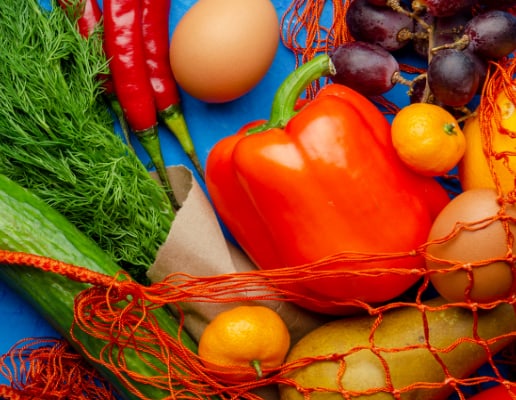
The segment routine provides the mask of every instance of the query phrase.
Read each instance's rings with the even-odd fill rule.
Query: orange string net
[[[349,1],[333,0],[330,2],[319,0],[294,0],[290,4],[281,18],[281,40],[286,48],[292,51],[295,57],[295,67],[310,60],[317,54],[321,52],[327,53],[337,45],[352,40],[345,22],[345,17],[346,11],[349,5]],[[320,88],[321,82],[316,80],[306,89],[306,97],[311,100]],[[322,13],[332,13],[330,26],[321,25],[322,17]]]
[[[294,53],[296,61],[296,67],[310,60],[319,52],[329,52],[335,45],[352,40],[345,22],[345,17],[346,11],[349,6],[349,2],[345,1],[334,0],[330,2],[319,0],[294,0],[286,10],[281,19],[281,26],[284,28],[281,33],[281,38],[284,45]],[[332,13],[331,26],[322,26],[321,23],[323,12]]]
[[[292,0],[281,18],[281,40],[284,46],[293,53],[296,67],[311,60],[314,56],[320,53],[328,53],[341,44],[354,41],[346,22],[346,13],[351,1],[334,0],[330,1],[322,0]],[[399,109],[398,105],[383,96],[375,96],[372,100],[384,109],[385,114],[395,114]],[[426,67],[412,65],[404,62],[400,62],[400,70],[408,74],[421,74],[426,72]],[[315,81],[306,88],[306,98],[313,99],[321,87],[321,81]],[[507,6],[504,10],[516,16],[516,6]],[[329,18],[323,19],[323,13],[327,14]],[[322,24],[324,20],[329,21],[326,25]],[[325,78],[323,83],[327,83],[329,79]]]
[[[516,138],[516,132],[505,128],[502,124],[502,116],[500,111],[496,105],[496,99],[500,93],[504,93],[513,104],[516,104],[515,78],[516,74],[516,62],[513,58],[509,58],[496,63],[491,61],[491,68],[487,71],[486,83],[483,88],[478,111],[482,142],[484,153],[493,179],[498,192],[501,193],[501,186],[499,177],[495,170],[494,163],[495,160],[503,160],[503,166],[514,177],[516,183],[516,175],[514,170],[511,166],[511,160],[516,156],[516,152],[506,149],[503,151],[498,151],[493,147],[494,135],[498,132],[503,135],[507,135],[512,138]],[[506,201],[514,205],[516,193],[516,185],[507,195]]]
[[[25,339],[16,344],[9,352],[0,358],[0,372],[8,381],[13,382],[12,386],[0,386],[0,398],[12,400],[39,399],[57,400],[68,399],[72,400],[87,399],[108,400],[115,399],[111,385],[101,377],[99,373],[88,364],[85,359],[73,350],[70,344],[63,340],[52,338],[42,338],[38,339]]]
[[[431,310],[445,309],[448,305],[429,307],[423,303],[422,298],[429,285],[425,270],[398,272],[420,275],[423,280],[414,297],[410,297],[379,306],[375,306],[352,300],[345,302],[365,309],[377,319],[371,329],[371,346],[358,346],[344,353],[335,353],[300,359],[277,368],[264,370],[265,379],[244,381],[230,375],[222,378],[205,367],[197,355],[183,344],[178,336],[173,336],[161,329],[159,323],[149,311],[169,304],[177,308],[182,328],[183,322],[180,304],[187,302],[235,302],[266,299],[298,300],[298,295],[276,288],[278,284],[342,275],[331,268],[333,263],[379,261],[391,258],[413,257],[424,253],[426,244],[412,251],[393,254],[381,254],[341,253],[309,265],[266,271],[259,271],[204,277],[199,277],[179,273],[168,276],[165,280],[147,287],[134,282],[124,272],[115,277],[99,274],[80,267],[39,256],[24,253],[0,252],[0,263],[12,265],[28,265],[50,272],[57,273],[80,282],[90,282],[93,286],[77,295],[75,303],[75,319],[71,330],[75,348],[89,361],[109,371],[128,386],[138,398],[150,400],[132,382],[170,391],[170,398],[205,398],[215,396],[224,399],[259,399],[256,389],[266,386],[282,384],[297,387],[296,382],[288,376],[291,372],[322,361],[337,362],[344,371],[347,357],[369,347],[383,360],[381,353],[420,348],[431,351],[444,371],[443,382],[419,382],[395,389],[389,377],[389,366],[383,361],[388,385],[380,390],[395,392],[398,399],[403,393],[416,389],[433,389],[449,385],[454,387],[478,385],[487,382],[505,382],[489,346],[493,342],[514,339],[516,331],[487,340],[475,338],[478,310],[496,306],[500,301],[482,305],[466,302],[454,305],[470,309],[474,317],[473,338],[458,338],[445,349],[431,349],[429,327],[424,315]],[[61,342],[57,342],[56,347],[46,346],[36,349],[25,346],[3,357],[1,368],[6,370],[6,361],[24,356],[29,363],[30,378],[24,385],[1,389],[8,398],[22,398],[32,391],[40,391],[40,398],[60,398],[66,392],[84,393],[91,384],[94,374],[76,366],[82,362]],[[384,348],[375,344],[373,336],[388,312],[404,307],[413,307],[421,313],[424,338],[422,343],[407,344],[397,349]],[[454,350],[465,341],[474,341],[484,348],[487,361],[495,372],[494,377],[455,377],[440,356]],[[87,346],[81,342],[77,332],[82,332],[104,344],[98,356],[89,352]],[[150,375],[134,368],[126,359],[126,354],[138,354],[141,361],[154,370]],[[376,268],[349,272],[350,276],[378,276],[393,272],[387,269]],[[21,366],[19,371],[6,375],[15,382],[25,375],[26,367]],[[298,388],[308,400],[316,391],[329,391],[323,388],[306,390]],[[337,390],[345,398],[349,398],[351,392],[342,387]],[[361,394],[373,394],[379,389],[362,390]],[[83,379],[72,379],[75,373],[84,375]],[[95,398],[93,393],[75,398]],[[266,296],[261,294],[265,288],[271,293]],[[505,300],[514,306],[514,298]],[[107,390],[108,384],[97,390]]]
[[[310,60],[319,53],[328,53],[340,45],[354,40],[349,31],[346,21],[346,13],[351,1],[334,0],[330,1],[322,0],[293,0],[286,9],[281,18],[281,24],[282,28],[280,37],[283,45],[293,53],[296,67]],[[371,99],[376,103],[385,108],[385,112],[393,114],[400,109],[397,105],[382,96],[378,96]],[[313,99],[322,85],[330,80],[325,79],[312,82],[307,88],[305,94],[307,99]],[[425,72],[423,68],[400,62],[400,70],[410,74],[419,74]],[[328,25],[323,25],[322,20],[331,21]],[[327,14],[328,18],[324,19],[323,14]]]
[[[169,399],[211,398],[260,400],[259,389],[279,385],[296,388],[306,400],[314,399],[323,392],[334,392],[344,399],[381,392],[390,393],[393,399],[402,399],[413,390],[446,388],[463,400],[467,398],[466,389],[489,383],[499,383],[514,386],[501,367],[508,367],[514,373],[516,360],[513,345],[516,338],[516,330],[487,339],[482,338],[478,330],[481,313],[501,305],[516,306],[514,290],[504,299],[480,303],[467,298],[463,301],[430,306],[423,300],[431,290],[430,275],[465,270],[471,285],[475,268],[502,260],[510,265],[515,278],[514,238],[508,225],[516,223],[505,211],[516,199],[515,190],[502,195],[492,160],[503,159],[505,167],[514,175],[510,161],[516,152],[494,150],[492,139],[496,129],[514,138],[516,133],[500,129],[501,116],[495,105],[496,96],[502,91],[516,104],[515,92],[510,90],[514,83],[516,63],[512,57],[491,65],[478,109],[481,125],[483,148],[499,193],[499,212],[489,218],[468,223],[458,222],[452,232],[409,251],[396,253],[370,254],[348,252],[332,255],[310,264],[281,269],[201,277],[178,273],[150,286],[137,285],[125,272],[114,277],[95,273],[86,269],[37,255],[0,251],[0,264],[29,266],[92,285],[75,298],[74,321],[70,329],[72,341],[71,346],[61,341],[42,340],[24,341],[0,359],[0,372],[13,384],[0,386],[0,395],[9,399],[26,399],[30,398],[111,399],[111,387],[89,365],[94,365],[123,383],[136,398],[151,399],[140,390],[143,385],[163,390]],[[343,275],[377,277],[392,273],[416,276],[419,280],[410,292],[386,304],[374,305],[355,299],[345,300],[341,304],[354,306],[373,319],[367,342],[344,351],[303,358],[264,371],[264,379],[243,381],[230,375],[222,377],[205,367],[198,355],[181,341],[180,332],[186,328],[181,303],[236,303],[255,300],[276,300],[288,302],[308,300],[316,305],[322,302],[317,298],[309,298],[287,290],[288,285],[313,279],[330,278]],[[293,1],[284,18],[286,43],[304,60],[311,58],[318,51],[327,51],[333,44],[349,39],[343,19],[347,2],[333,1],[334,24],[326,28],[318,25],[325,1]],[[310,388],[301,386],[291,376],[295,372],[322,362],[337,364],[333,382],[339,382],[346,372],[349,357],[364,350],[370,351],[383,366],[385,386],[352,391],[340,384],[332,389],[322,387]],[[451,240],[461,232],[484,229],[499,220],[504,224],[507,253],[502,259],[487,259],[468,263],[432,258],[428,251],[430,245]],[[436,360],[442,379],[431,381],[418,381],[400,386],[395,385],[391,365],[387,362],[388,354],[422,349]],[[443,348],[434,348],[431,340],[430,313],[458,306],[469,313],[472,319],[471,335],[456,338]],[[418,313],[422,332],[417,342],[404,344],[392,348],[382,345],[375,335],[382,328],[390,313],[402,309],[413,309]],[[456,376],[445,356],[465,344],[476,345],[484,354],[491,373]],[[402,259],[421,256],[441,263],[442,269],[429,271],[425,268],[395,271],[379,267],[342,272],[333,267],[339,265],[374,262],[376,266],[386,259]],[[179,335],[164,331],[151,311],[166,306],[174,309],[179,321]],[[92,352],[81,339],[83,334],[102,344],[99,352]],[[141,371],[128,361],[136,354],[146,371]],[[500,342],[508,344],[497,356],[490,346]],[[305,44],[299,43],[295,36],[308,27]]]

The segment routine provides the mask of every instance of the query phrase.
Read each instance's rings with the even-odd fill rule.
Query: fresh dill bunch
[[[3,0],[0,10],[0,137],[0,172],[33,192],[66,217],[141,282],[148,282],[145,273],[154,260],[159,246],[166,240],[174,215],[165,191],[149,174],[146,168],[113,129],[113,118],[102,98],[102,87],[98,77],[108,72],[106,59],[102,51],[101,35],[93,35],[87,40],[80,36],[73,23],[53,0],[49,10],[41,7],[37,0]],[[38,235],[36,226],[33,235]]]

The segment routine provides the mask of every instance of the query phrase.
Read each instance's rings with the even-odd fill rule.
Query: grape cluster
[[[513,10],[516,6],[516,0],[350,0],[346,15],[346,23],[353,40],[338,46],[329,54],[337,72],[331,77],[332,82],[344,84],[368,96],[376,96],[387,92],[397,83],[409,84],[410,102],[429,102],[447,107],[460,108],[468,104],[480,90],[485,79],[489,61],[496,61],[511,55],[516,49],[516,17]],[[410,82],[401,76],[397,55],[408,48],[418,57],[423,57],[427,65],[425,73]]]

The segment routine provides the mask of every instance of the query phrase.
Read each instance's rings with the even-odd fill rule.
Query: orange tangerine
[[[411,169],[425,176],[440,176],[445,174],[455,167],[462,157],[466,147],[464,135],[455,117],[442,107],[428,103],[414,103],[402,108],[395,116],[392,122],[392,143],[400,159]]]
[[[491,172],[484,150],[484,140],[490,144],[493,151],[498,153],[507,152],[516,152],[516,138],[500,130],[493,119],[491,123],[490,133],[486,133],[485,140],[482,133],[477,108],[477,115],[467,120],[464,127],[464,132],[467,144],[465,154],[459,165],[459,179],[464,190],[478,188],[496,188],[494,175],[500,184],[502,192],[507,193],[515,188],[516,156],[508,156],[507,159],[492,157],[490,159],[493,168]],[[496,98],[494,112],[499,115],[501,127],[514,135],[516,131],[516,106],[508,97],[506,93],[502,91]],[[516,86],[511,89],[516,92]]]
[[[199,339],[198,353],[204,365],[219,375],[239,380],[245,380],[261,378],[265,369],[278,367],[283,363],[290,346],[290,336],[287,326],[279,315],[270,308],[262,306],[249,306],[243,305],[218,314],[207,326]]]

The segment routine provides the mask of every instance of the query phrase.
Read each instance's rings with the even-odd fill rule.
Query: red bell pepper
[[[509,389],[505,386],[501,384],[492,387],[484,390],[468,398],[468,400],[509,400],[516,399],[516,387],[512,387]]]
[[[259,121],[243,127],[241,131],[218,142],[209,153],[206,168],[207,189],[217,212],[233,236],[259,268],[266,269],[300,266],[343,252],[366,253],[393,253],[410,251],[425,242],[434,218],[449,200],[447,193],[434,179],[420,176],[408,170],[398,158],[391,144],[390,124],[374,104],[358,93],[342,85],[331,84],[324,87],[315,99],[296,112],[295,105],[300,94],[312,80],[329,73],[328,56],[319,56],[299,68],[285,80],[276,94],[269,122]],[[342,261],[318,265],[316,271],[338,271],[336,276],[320,278],[315,274],[308,279],[293,282],[285,287],[301,296],[298,303],[306,308],[329,314],[344,314],[350,311],[349,300],[376,303],[387,301],[401,294],[419,279],[419,273],[398,273],[403,269],[424,271],[423,256],[415,255],[371,261]],[[393,271],[376,276],[360,276],[344,272],[387,267]]]

